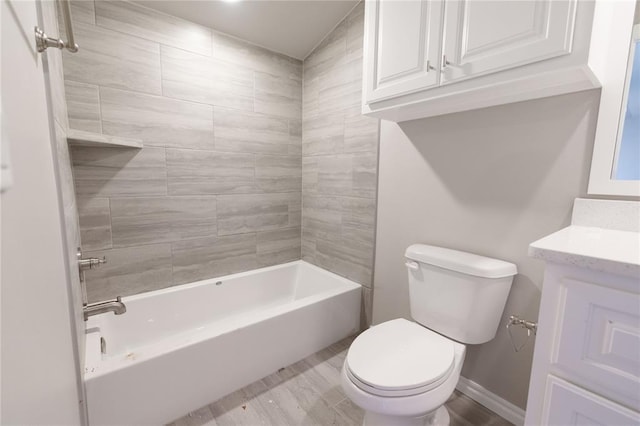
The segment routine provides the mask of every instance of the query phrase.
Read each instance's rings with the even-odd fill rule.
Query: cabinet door
[[[393,0],[366,1],[365,69],[364,90],[366,104],[422,90],[439,84],[440,64],[442,36],[443,4],[442,0]]]
[[[553,376],[548,376],[543,413],[542,424],[548,426],[564,426],[609,425],[624,426],[638,425],[640,421],[640,414],[610,401]]]
[[[445,13],[444,48],[442,84],[458,81],[531,63],[571,53],[576,6],[576,0],[537,0],[505,1],[449,0],[446,4]]]

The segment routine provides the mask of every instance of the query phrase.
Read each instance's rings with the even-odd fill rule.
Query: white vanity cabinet
[[[366,4],[363,94],[363,113],[394,121],[401,121],[593,88],[599,85],[587,65],[594,2],[573,0],[474,1],[454,0],[368,0]]]
[[[526,425],[561,425],[582,424],[633,425],[640,424],[640,414],[637,410],[640,405],[640,299],[638,278],[634,279],[614,274],[600,273],[586,269],[547,263],[540,312],[539,328],[536,343],[526,416]]]
[[[571,226],[531,244],[530,255],[545,261],[545,271],[525,422],[526,426],[553,425],[640,425],[640,233],[639,231],[640,203],[577,199],[574,205],[574,212]],[[607,209],[614,213],[602,219],[595,217]],[[629,224],[626,228],[619,225],[625,221]],[[612,224],[619,228],[605,228]]]

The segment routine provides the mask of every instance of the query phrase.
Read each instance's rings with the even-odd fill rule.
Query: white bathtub
[[[124,315],[103,314],[90,318],[87,325],[86,368],[85,376],[90,425],[135,425],[167,423],[324,348],[358,331],[360,320],[360,285],[302,261],[285,264],[198,282],[177,287],[124,298],[127,310]],[[106,353],[101,353],[100,337],[106,341]]]

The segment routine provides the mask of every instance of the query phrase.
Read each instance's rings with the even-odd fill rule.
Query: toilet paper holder
[[[530,321],[523,319],[516,315],[511,315],[506,325],[507,330],[512,344],[515,352],[518,352],[524,348],[532,335],[536,336],[538,324],[537,322]],[[517,344],[511,329],[515,326],[522,328],[527,329],[527,337],[522,343]]]

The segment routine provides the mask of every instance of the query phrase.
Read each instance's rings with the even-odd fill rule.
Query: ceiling
[[[313,49],[351,10],[359,0],[238,0],[234,1],[210,0],[134,0],[139,4],[206,26],[266,48],[301,60],[305,58]]]

